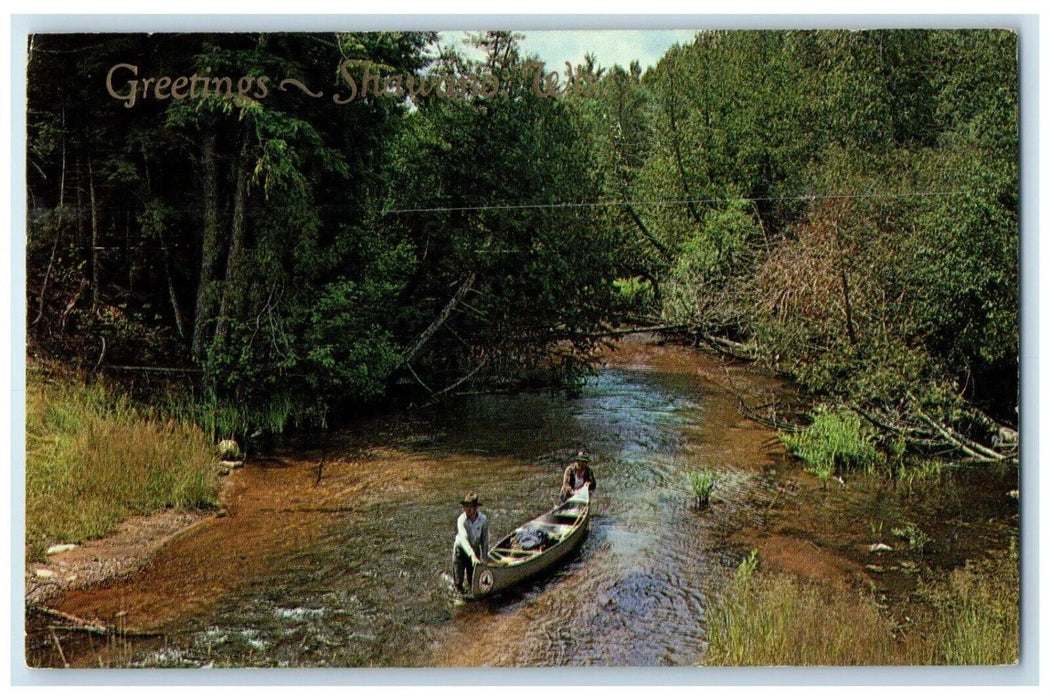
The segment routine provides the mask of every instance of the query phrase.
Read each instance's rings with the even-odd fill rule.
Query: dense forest
[[[194,405],[228,417],[217,433],[275,433],[326,424],[359,408],[404,394],[424,402],[453,398],[458,392],[552,386],[572,393],[586,377],[601,346],[618,328],[659,327],[679,339],[759,362],[795,381],[806,398],[807,420],[856,421],[884,453],[951,453],[980,460],[1015,456],[1018,382],[1018,74],[1016,34],[995,30],[701,31],[691,44],[672,47],[653,68],[598,65],[592,56],[573,66],[536,66],[511,32],[488,32],[471,39],[480,56],[439,45],[434,33],[34,35],[28,47],[28,159],[27,318],[31,351],[95,372],[184,377]]]

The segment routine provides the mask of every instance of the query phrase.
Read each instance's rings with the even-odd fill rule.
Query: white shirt
[[[485,515],[479,511],[475,521],[470,521],[465,512],[461,513],[457,520],[457,532],[453,548],[460,547],[472,550],[478,558],[484,557],[488,551],[488,534],[487,519]]]

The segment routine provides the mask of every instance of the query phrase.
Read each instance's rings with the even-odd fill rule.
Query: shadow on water
[[[72,591],[52,605],[84,619],[111,621],[120,616],[131,629],[157,635],[130,638],[117,654],[101,645],[69,644],[73,666],[123,665],[153,667],[254,666],[258,667],[680,665],[698,663],[705,645],[704,612],[725,571],[756,543],[790,565],[790,551],[826,550],[818,574],[839,577],[862,573],[862,537],[853,535],[869,517],[898,522],[915,517],[892,492],[855,488],[842,493],[825,493],[787,463],[771,432],[744,419],[725,382],[754,393],[778,391],[776,383],[743,367],[729,367],[688,349],[638,341],[622,343],[577,400],[544,394],[470,397],[451,406],[375,418],[334,436],[320,482],[316,482],[319,453],[282,454],[282,464],[253,463],[231,475],[226,518],[211,520],[165,548],[136,576],[85,591]],[[572,556],[553,570],[493,599],[457,605],[448,575],[454,523],[464,491],[478,491],[494,540],[553,504],[567,459],[583,444],[594,454],[598,482],[589,534]],[[930,552],[941,546],[942,520],[970,540],[985,536],[984,515],[930,502],[928,518],[919,523],[933,534]],[[716,471],[720,482],[711,508],[693,510],[687,473],[705,466]],[[59,665],[43,628],[30,638],[28,654],[33,665]],[[791,529],[767,527],[771,520],[790,511]]]

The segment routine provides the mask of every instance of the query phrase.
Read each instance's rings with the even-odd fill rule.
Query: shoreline
[[[166,510],[155,514],[133,516],[120,524],[115,532],[101,538],[87,541],[71,550],[48,556],[46,562],[26,562],[25,567],[25,609],[44,607],[65,592],[93,587],[115,579],[131,576],[146,567],[160,549],[177,538],[185,535],[216,514],[210,511],[182,511]]]
[[[27,561],[24,565],[24,614],[34,608],[44,608],[51,602],[68,592],[96,587],[118,579],[130,577],[147,567],[159,551],[169,544],[187,535],[203,524],[215,518],[224,516],[230,488],[229,475],[220,477],[218,504],[214,509],[175,510],[169,509],[145,515],[134,515],[120,523],[113,533],[75,545],[73,549],[47,556],[45,562]]]

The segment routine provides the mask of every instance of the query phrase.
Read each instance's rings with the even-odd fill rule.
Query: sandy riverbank
[[[113,579],[129,576],[147,565],[156,552],[175,538],[186,533],[204,520],[215,517],[215,512],[179,512],[171,510],[145,516],[134,516],[121,524],[116,532],[104,538],[88,541],[71,550],[47,556],[47,562],[28,562],[25,568],[25,606],[47,606],[48,602],[68,591],[94,586]]]
[[[70,591],[89,588],[113,580],[128,577],[146,567],[158,551],[171,542],[187,534],[203,523],[225,514],[231,484],[228,476],[222,478],[219,497],[220,505],[218,509],[183,511],[171,509],[150,514],[133,516],[119,525],[116,531],[105,537],[86,541],[70,550],[46,556],[46,562],[27,562],[25,566],[25,605],[27,609],[31,607],[47,607],[51,601]]]

